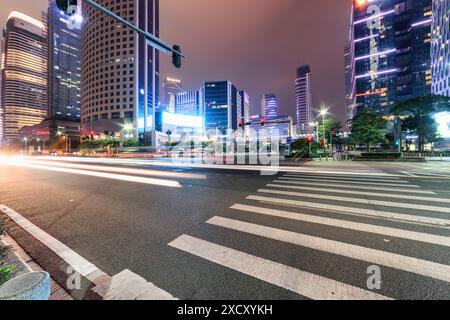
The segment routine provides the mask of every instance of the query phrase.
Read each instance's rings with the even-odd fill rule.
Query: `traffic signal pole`
[[[81,1],[83,1],[87,4],[119,22],[129,28],[130,28],[145,38],[148,44],[157,50],[172,57],[172,64],[177,68],[181,68],[182,59],[186,57],[182,54],[181,47],[178,45],[171,46],[167,43],[161,40],[152,34],[139,28],[116,14],[100,5],[93,0],[55,0],[59,9],[70,15],[74,15],[75,12],[68,12],[71,8],[76,7],[78,12],[80,9]],[[153,98],[153,112],[152,147],[157,148],[156,139],[156,103]],[[148,117],[145,113],[144,128],[144,139],[146,139],[146,125]]]
[[[178,46],[171,47],[170,45],[161,40],[150,33],[143,30],[134,25],[107,9],[92,0],[81,0],[86,2],[89,5],[97,9],[103,13],[109,16],[125,25],[146,38],[147,42],[153,47],[163,53],[170,56],[178,56],[182,58],[186,58],[185,57],[180,50]]]

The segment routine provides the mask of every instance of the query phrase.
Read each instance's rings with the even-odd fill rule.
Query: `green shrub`
[[[8,248],[0,247],[0,285],[4,284],[6,282],[11,278],[14,267],[13,265],[9,265],[4,262],[6,256],[8,252]],[[5,231],[0,221],[0,236],[4,235]]]

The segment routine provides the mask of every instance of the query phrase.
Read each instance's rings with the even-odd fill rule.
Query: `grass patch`
[[[5,261],[7,255],[9,251],[9,248],[0,246],[0,285],[1,285],[10,280],[14,269],[16,267],[13,265],[7,264]],[[5,230],[0,220],[0,236],[2,236],[5,234]]]

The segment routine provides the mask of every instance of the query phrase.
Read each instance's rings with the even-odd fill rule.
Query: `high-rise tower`
[[[82,111],[81,118],[83,131],[101,133],[105,131],[119,133],[126,123],[132,123],[135,129],[135,133],[140,139],[149,142],[154,121],[153,112],[158,107],[159,97],[159,54],[157,50],[150,46],[143,37],[88,5],[83,4],[83,13],[85,20],[82,32],[82,84],[81,88],[82,102],[81,107]],[[119,1],[99,0],[98,3],[113,12],[142,29],[154,35],[159,38],[159,0],[123,0]]]

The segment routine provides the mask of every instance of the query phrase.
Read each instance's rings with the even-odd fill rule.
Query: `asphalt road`
[[[446,164],[391,164],[313,163],[271,176],[260,175],[259,170],[220,169],[171,165],[158,162],[96,160],[90,163],[35,160],[22,162],[2,161],[0,169],[0,204],[9,207],[110,276],[116,275],[127,269],[180,299],[450,299],[450,166]],[[19,243],[46,269],[63,273],[62,259],[14,224],[9,223],[10,231]],[[380,278],[371,278],[370,270],[380,271]],[[86,292],[84,288],[78,295],[82,299]]]

